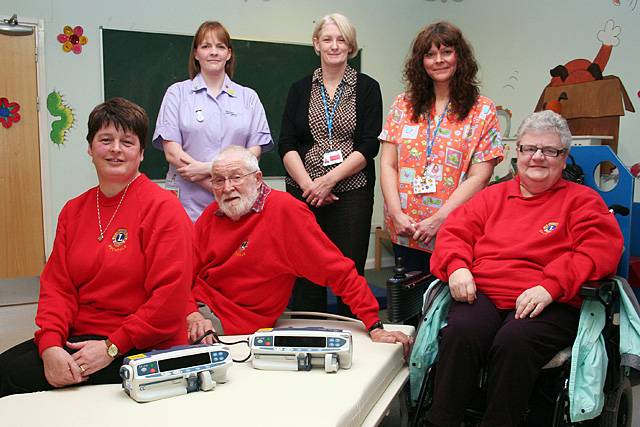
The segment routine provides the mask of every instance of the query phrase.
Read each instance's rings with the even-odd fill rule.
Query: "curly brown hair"
[[[432,45],[439,49],[441,45],[453,48],[456,54],[457,62],[456,71],[450,82],[450,94],[451,112],[457,115],[459,121],[465,119],[479,96],[479,83],[476,77],[478,66],[471,47],[464,38],[460,30],[450,22],[440,21],[425,27],[416,37],[412,45],[411,53],[405,63],[404,78],[407,85],[407,94],[412,106],[412,121],[417,122],[422,114],[430,111],[435,101],[434,82],[425,70],[423,63],[424,56],[430,49]]]

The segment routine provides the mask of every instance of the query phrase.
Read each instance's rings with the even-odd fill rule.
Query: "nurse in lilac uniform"
[[[176,83],[168,88],[159,111],[153,139],[154,147],[163,150],[170,165],[166,180],[166,187],[176,192],[193,222],[213,200],[210,184],[211,159],[228,146],[235,145],[247,148],[258,157],[274,147],[264,109],[255,91],[237,84],[230,79],[234,72],[235,58],[228,32],[220,22],[207,21],[200,26],[194,37],[189,65],[190,79]]]

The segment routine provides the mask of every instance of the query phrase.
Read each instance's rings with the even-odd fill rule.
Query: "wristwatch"
[[[373,324],[368,330],[368,332],[370,335],[372,331],[376,329],[384,329],[383,324],[379,319],[378,321]]]
[[[105,341],[105,343],[107,347],[107,355],[111,357],[111,358],[115,358],[119,355],[119,351],[118,347],[107,338]]]

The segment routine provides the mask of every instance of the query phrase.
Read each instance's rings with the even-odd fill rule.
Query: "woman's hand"
[[[190,343],[194,343],[197,339],[204,335],[206,332],[210,330],[215,332],[211,320],[204,318],[201,313],[196,311],[191,313],[187,317],[187,322],[188,338]],[[200,342],[207,344],[212,344],[215,342],[213,335],[208,335]]]
[[[327,174],[313,180],[303,191],[302,197],[312,206],[318,207],[332,203],[339,199],[339,198],[332,193],[333,187],[335,186],[336,182]]]
[[[437,213],[423,220],[416,224],[414,233],[412,238],[417,241],[422,241],[426,244],[430,242],[436,235],[440,227],[444,221]]]
[[[86,381],[87,377],[83,377],[80,368],[69,353],[61,347],[56,346],[45,349],[42,354],[42,358],[44,366],[44,371],[47,382],[52,386],[57,388]]]
[[[468,268],[459,268],[450,275],[448,283],[452,297],[457,301],[462,302],[467,302],[470,304],[474,303],[477,298],[476,293],[476,286],[472,274]]]
[[[390,215],[394,225],[397,234],[402,236],[411,237],[415,233],[416,229],[416,225],[412,219],[412,218],[407,215],[404,212],[400,211],[398,213]]]
[[[410,354],[411,346],[413,342],[413,338],[408,336],[400,331],[388,331],[381,328],[371,330],[370,334],[372,341],[376,342],[387,343],[401,343],[403,346],[403,351],[405,360],[407,360]]]
[[[516,301],[516,308],[515,319],[521,319],[527,317],[533,318],[540,314],[549,304],[553,302],[553,299],[550,293],[541,285],[537,285],[522,292]]]
[[[184,165],[175,170],[181,175],[184,180],[191,182],[197,182],[206,179],[210,178],[211,163],[192,160],[194,161],[188,161],[187,159],[181,158],[181,160]]]
[[[78,350],[71,356],[81,371],[83,377],[87,377],[109,365],[113,360],[107,353],[106,341],[102,340],[90,340],[73,343],[67,341],[66,346],[71,349]]]

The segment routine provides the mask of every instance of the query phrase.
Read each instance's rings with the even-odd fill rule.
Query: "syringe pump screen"
[[[318,348],[322,348],[326,347],[326,337],[302,336],[287,336],[275,335],[274,342],[276,347],[295,347]]]
[[[160,372],[172,371],[177,369],[181,369],[193,366],[209,364],[211,362],[210,353],[200,353],[198,354],[193,354],[185,356],[174,358],[162,360],[158,361],[159,365]]]

